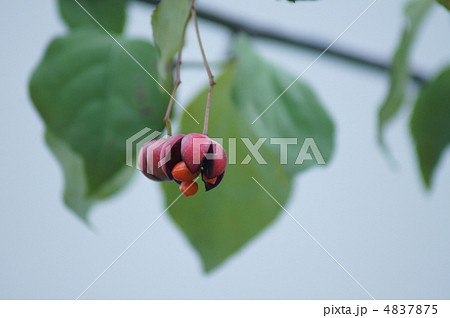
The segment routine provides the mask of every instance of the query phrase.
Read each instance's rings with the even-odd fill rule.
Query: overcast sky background
[[[388,130],[387,140],[400,164],[395,170],[391,167],[376,143],[376,121],[377,109],[388,89],[388,75],[365,69],[324,55],[303,77],[315,88],[337,125],[337,146],[333,161],[324,169],[312,169],[296,180],[294,194],[286,207],[376,299],[449,299],[450,295],[450,155],[446,153],[438,169],[433,190],[427,194],[422,185],[412,142],[408,133],[408,119],[406,111]],[[60,167],[43,142],[44,125],[31,104],[27,91],[28,79],[51,38],[66,32],[53,0],[2,1],[0,27],[2,37],[0,131],[1,152],[0,161],[1,188],[0,239],[0,299],[75,299],[165,208],[159,186],[139,176],[120,196],[96,206],[91,217],[95,230],[89,229],[62,204],[63,179]],[[83,295],[83,299],[365,299],[369,296],[285,214],[277,221],[212,274],[203,275],[198,257],[168,215],[164,216]],[[199,0],[198,5],[282,32],[316,37],[329,44],[371,3],[367,0],[348,0],[290,4],[285,1],[263,0]],[[389,60],[401,34],[405,1],[380,0],[335,44]],[[450,61],[449,14],[436,5],[427,19],[412,56],[413,66],[430,77]],[[317,54],[259,39],[253,42],[261,54],[297,76],[316,58]],[[229,33],[220,27],[202,21],[201,30],[207,54],[211,61],[223,60],[229,48]],[[134,3],[130,6],[127,30],[129,34],[150,38],[149,17],[153,7]],[[202,69],[184,69],[180,99],[185,104],[208,81]],[[191,26],[184,55],[185,61],[201,61]]]

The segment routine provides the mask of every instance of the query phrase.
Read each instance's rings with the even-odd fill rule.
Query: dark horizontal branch
[[[329,44],[312,38],[303,37],[298,35],[294,36],[278,32],[267,28],[255,26],[229,17],[225,17],[213,11],[197,8],[197,14],[199,18],[218,24],[227,28],[233,32],[243,32],[253,37],[257,37],[277,41],[283,43],[292,45],[315,52],[322,52],[326,50]],[[389,72],[391,69],[391,65],[390,61],[386,61],[364,55],[360,53],[347,50],[334,45],[327,50],[326,55],[331,56],[366,67],[376,70]],[[427,81],[427,77],[417,72],[411,72],[412,79],[421,84]],[[155,5],[159,3],[159,0],[139,0],[137,1]]]

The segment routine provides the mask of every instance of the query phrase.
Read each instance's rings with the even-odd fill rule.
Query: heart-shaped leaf
[[[169,209],[171,216],[182,230],[201,257],[205,271],[211,271],[239,249],[275,219],[279,212],[280,208],[255,182],[252,178],[256,179],[282,204],[286,204],[291,188],[291,178],[286,175],[276,156],[266,149],[261,152],[268,164],[260,166],[254,159],[246,165],[239,164],[248,152],[239,138],[244,137],[254,140],[258,138],[234,105],[231,95],[236,67],[232,64],[227,71],[217,79],[217,84],[213,97],[210,121],[210,137],[224,137],[224,148],[229,149],[229,138],[236,138],[237,152],[237,164],[229,164],[222,183],[212,191],[206,192],[201,188],[195,196],[187,198],[181,197]],[[203,91],[193,102],[188,109],[195,118],[203,117],[207,91]],[[167,206],[179,197],[180,192],[176,183],[163,184]],[[185,133],[192,132],[198,129],[198,125],[184,115],[181,124],[181,131]],[[228,150],[229,159],[233,156]]]
[[[126,140],[137,132],[146,127],[156,130],[162,129],[164,112],[168,101],[168,95],[161,92],[157,84],[106,34],[96,31],[79,31],[52,41],[42,61],[35,71],[30,82],[30,96],[50,132],[64,143],[82,160],[86,181],[86,187],[85,198],[99,197],[107,185],[112,184],[125,166],[126,148]],[[157,76],[156,65],[156,51],[148,41],[118,38],[118,40],[151,75]],[[57,142],[50,140],[53,151]],[[80,165],[78,161],[76,165],[78,170]]]
[[[177,184],[173,183],[163,185],[170,214],[200,255],[205,271],[210,271],[218,266],[275,220],[281,209],[276,200],[282,205],[286,205],[292,186],[292,180],[295,172],[303,171],[306,167],[296,167],[295,163],[283,164],[279,154],[270,143],[269,139],[258,139],[262,137],[299,137],[299,144],[290,148],[289,157],[298,155],[305,136],[314,138],[321,151],[327,159],[331,156],[333,141],[333,124],[310,89],[303,84],[293,85],[292,90],[273,111],[267,112],[259,125],[251,125],[252,120],[264,109],[259,104],[267,105],[271,98],[285,89],[292,77],[283,80],[287,75],[261,60],[245,42],[238,46],[236,58],[228,66],[224,74],[218,78],[213,95],[209,128],[210,136],[224,138],[224,146],[228,153],[228,166],[222,183],[212,191],[206,192],[200,190],[195,196],[187,198],[181,197]],[[195,118],[202,118],[204,114],[207,89],[187,108]],[[187,117],[183,115],[181,123],[181,133],[195,132],[199,128]],[[246,141],[254,145],[262,141],[258,151],[260,159],[253,155],[247,147]]]

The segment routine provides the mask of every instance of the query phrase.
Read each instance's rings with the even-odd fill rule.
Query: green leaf
[[[305,170],[316,165],[316,161],[312,160],[306,161],[300,165],[295,163],[305,138],[313,138],[325,162],[329,162],[333,153],[334,143],[334,124],[313,91],[307,84],[298,80],[293,84],[295,78],[280,68],[270,64],[259,57],[252,49],[249,43],[245,38],[241,37],[238,41],[236,48],[237,54],[237,67],[233,95],[235,99],[235,104],[239,109],[246,121],[250,123],[255,122],[251,126],[259,137],[276,137],[297,138],[297,145],[288,145],[288,154],[286,168],[288,175]],[[280,145],[274,143],[271,148],[276,154],[280,154]],[[284,90],[292,84],[288,91]]]
[[[311,167],[312,163],[301,165],[294,165],[305,137],[312,137],[327,160],[332,156],[334,125],[310,88],[303,83],[295,83],[279,100],[255,125],[250,124],[294,79],[289,75],[265,62],[254,53],[245,39],[240,39],[237,47],[236,58],[229,64],[224,74],[217,79],[217,84],[214,90],[209,128],[211,137],[224,138],[224,146],[228,151],[229,166],[221,185],[207,193],[201,190],[194,196],[189,198],[180,197],[178,201],[171,205],[180,195],[177,185],[172,183],[163,185],[170,214],[200,255],[205,271],[211,271],[246,244],[272,222],[280,212],[280,207],[255,181],[259,182],[281,205],[285,205],[291,191],[293,178],[296,173]],[[298,138],[298,145],[289,145],[288,152],[289,164],[281,164],[279,145],[270,145],[270,139],[265,141],[258,150],[265,162],[260,165],[253,157],[248,164],[242,163],[248,155],[252,156],[241,138],[248,138],[253,145],[261,137],[291,137]],[[195,118],[202,118],[204,113],[207,89],[187,108]],[[181,129],[183,133],[195,132],[198,128],[187,116],[182,116]],[[236,164],[230,164],[234,156],[230,152],[228,138],[237,138]]]
[[[87,215],[89,210],[94,203],[94,199],[86,197],[87,188],[83,162],[82,158],[72,151],[72,149],[62,140],[57,137],[47,129],[45,136],[46,143],[58,160],[63,170],[65,182],[64,199],[65,204],[81,218],[82,220],[87,221]]]
[[[84,167],[83,159],[72,150],[69,145],[59,138],[54,135],[51,131],[47,130],[45,134],[45,139],[48,146],[58,160],[62,168],[65,180],[64,199],[65,204],[80,217],[83,221],[88,222],[88,213],[93,204],[99,201],[114,195],[119,191],[124,188],[126,184],[130,181],[133,175],[134,169],[127,167],[122,168],[110,182],[104,184],[103,188],[98,191],[95,195],[87,196],[87,182]]]
[[[64,142],[76,154],[82,158],[87,187],[85,198],[104,196],[117,190],[104,188],[112,185],[125,166],[126,140],[145,127],[157,130],[163,129],[163,118],[168,99],[167,95],[161,93],[156,83],[107,35],[102,32],[86,31],[73,33],[65,37],[58,38],[51,43],[42,61],[35,71],[30,82],[30,95],[49,131]],[[157,76],[156,67],[156,51],[149,42],[141,40],[118,38],[119,42],[136,58],[149,73]],[[115,187],[121,188],[122,183]],[[76,208],[81,211],[85,208]]]
[[[265,148],[261,152],[268,165],[258,165],[253,158],[248,165],[239,164],[248,152],[242,142],[238,138],[237,143],[237,164],[229,164],[224,178],[221,184],[213,190],[206,193],[201,188],[195,196],[187,198],[181,197],[169,209],[170,215],[185,234],[202,259],[204,270],[208,272],[215,268],[239,249],[272,222],[279,215],[280,207],[254,182],[253,177],[264,186],[281,204],[285,205],[291,190],[292,180],[280,165],[278,158]],[[212,101],[212,110],[210,120],[210,136],[224,138],[224,147],[228,150],[228,138],[237,138],[246,137],[256,141],[257,136],[235,106],[231,96],[235,75],[235,65],[231,64],[223,75],[218,78]],[[207,94],[206,89],[193,102],[188,109],[195,118],[202,118]],[[180,194],[177,183],[166,183],[162,185],[165,192],[167,207],[174,201]],[[199,127],[189,118],[183,115],[181,123],[181,131],[185,133],[195,132]]]
[[[423,90],[417,99],[410,123],[412,136],[415,142],[421,170],[424,181],[427,187],[431,187],[432,180],[435,169],[445,149],[450,143],[450,68],[447,68]]]
[[[184,35],[184,29],[186,22],[190,17],[190,10],[191,0],[163,0],[156,8],[152,16],[152,25],[154,41],[160,55],[160,59],[158,62],[158,69],[162,80],[166,82],[169,75],[170,67],[172,61],[179,49],[182,38]]]
[[[124,27],[126,18],[126,4],[128,0],[58,0],[60,12],[64,20],[71,29],[90,28],[98,29],[100,28],[94,20],[95,18],[107,31],[115,33],[121,33]]]
[[[434,0],[412,0],[407,5],[405,9],[406,20],[401,39],[396,51],[393,59],[390,80],[390,88],[388,94],[379,110],[378,117],[378,139],[381,145],[385,147],[383,131],[387,123],[393,119],[400,109],[403,103],[405,92],[409,78],[409,61],[411,49],[413,45],[421,25]]]
[[[448,9],[449,11],[450,9],[450,0],[438,0],[438,2]]]

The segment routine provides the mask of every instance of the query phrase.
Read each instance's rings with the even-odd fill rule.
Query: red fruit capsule
[[[180,184],[179,188],[183,195],[186,197],[192,196],[196,194],[198,190],[198,185],[196,182],[192,181],[184,181]]]
[[[217,181],[217,177],[216,177],[209,179],[206,177],[207,176],[203,174],[202,178],[204,182],[211,184],[215,184]]]
[[[181,153],[181,145],[182,139],[186,136],[182,134],[171,136],[162,147],[160,157],[162,163],[162,167],[161,167],[165,174],[169,179],[173,179],[172,170],[176,164],[182,160]]]
[[[225,151],[221,145],[215,141],[211,139],[211,144],[207,154],[205,156],[206,159],[203,165],[204,171],[207,178],[210,179],[217,177],[224,173],[226,168],[227,162],[227,157]]]
[[[194,173],[199,171],[201,167],[205,160],[205,154],[208,153],[212,140],[208,136],[196,133],[191,133],[185,136],[184,136],[181,142],[181,155],[183,160],[190,171]]]
[[[148,178],[152,180],[159,181],[168,181],[169,179],[164,172],[159,164],[160,160],[160,154],[162,147],[166,141],[165,139],[160,139],[158,140],[153,140],[145,144],[141,149],[138,156],[138,167],[141,172]]]
[[[192,133],[185,136],[181,139],[181,156],[190,172],[195,173],[202,172],[203,180],[205,184],[206,192],[218,186],[222,179],[223,179],[227,163],[227,159],[225,151],[221,145],[207,136],[205,135],[194,133]]]
[[[225,173],[227,162],[227,157],[225,151],[221,145],[206,135],[195,133],[191,133],[187,135],[179,134],[169,138],[167,141],[152,141],[145,146],[153,152],[151,156],[140,154],[140,166],[146,176],[154,180],[173,180],[179,184],[185,182],[192,182],[201,172],[206,191],[208,191],[218,186],[221,182]],[[195,194],[191,190],[187,192],[191,195]],[[191,185],[197,189],[198,185]],[[143,146],[142,153],[146,151]],[[151,172],[145,171],[150,168]],[[186,183],[182,186],[187,188]],[[157,161],[158,166],[154,166]]]
[[[179,181],[191,181],[197,177],[198,173],[195,174],[190,172],[185,163],[186,162],[181,161],[175,165],[171,172],[173,178]]]

